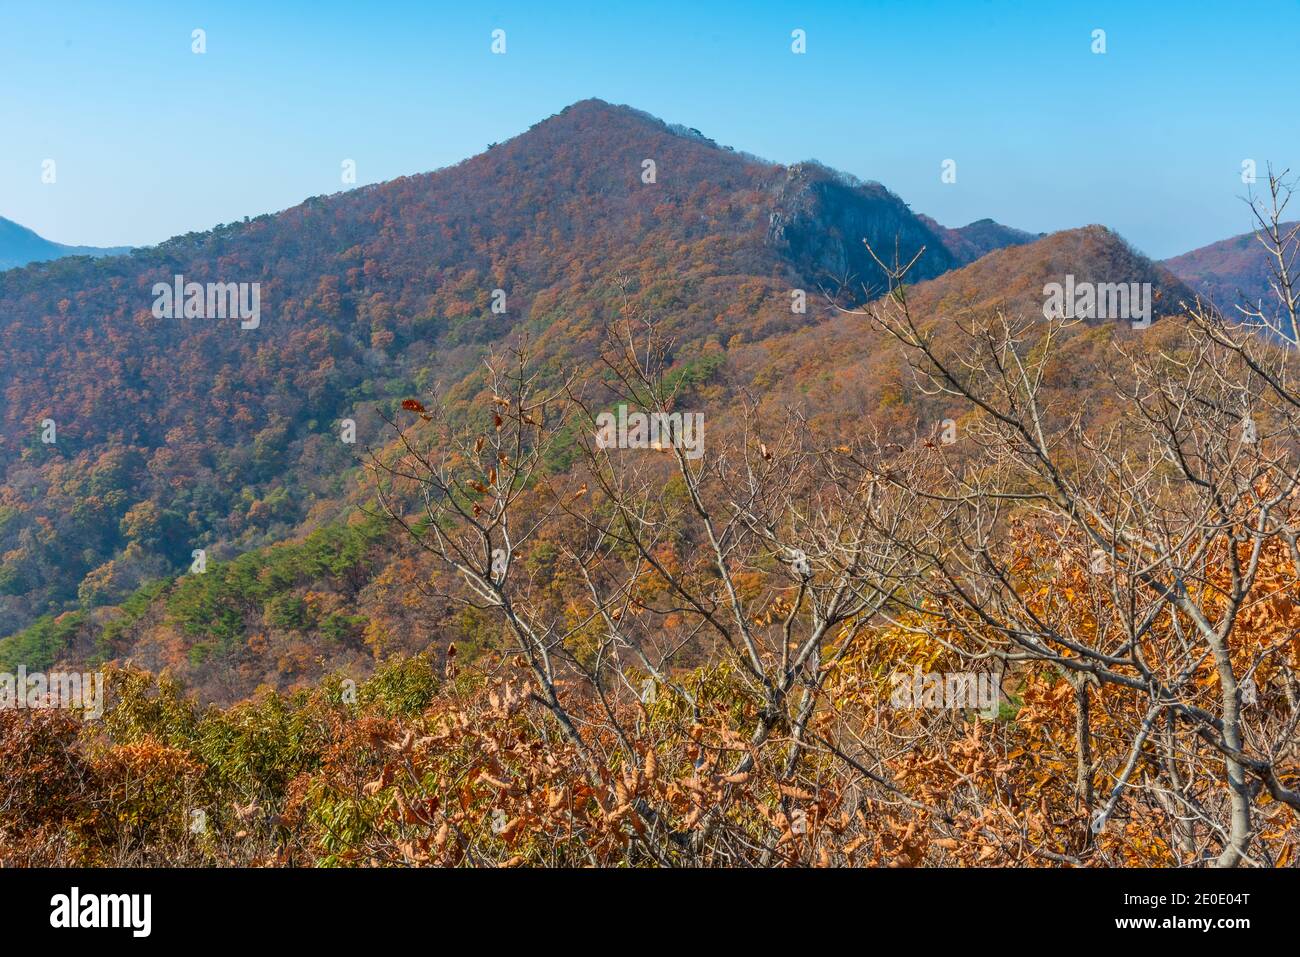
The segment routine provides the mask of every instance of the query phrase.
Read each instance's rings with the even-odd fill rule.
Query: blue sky
[[[1300,5],[1292,0],[1260,4],[983,2],[731,3],[490,3],[129,3],[0,1],[0,213],[62,243],[147,245],[176,234],[291,206],[311,195],[339,191],[342,159],[356,160],[358,185],[453,164],[586,96],[626,103],[780,163],[812,158],[885,185],[946,225],[987,217],[1038,232],[1104,222],[1153,257],[1169,256],[1249,228],[1240,171],[1245,158],[1300,168],[1300,124],[1295,123]],[[790,33],[798,27],[807,33],[807,54],[790,53]],[[489,51],[494,28],[506,30],[506,56]],[[207,53],[190,52],[194,28],[207,30]],[[940,182],[941,162],[957,160],[957,183]],[[1091,53],[1091,32],[1106,30],[1107,53]],[[57,182],[40,182],[45,159],[56,160]]]

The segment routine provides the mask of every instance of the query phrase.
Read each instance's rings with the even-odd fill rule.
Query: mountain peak
[[[644,111],[638,109],[626,104],[615,104],[597,97],[591,97],[576,101],[560,110],[557,116],[570,115],[589,115],[596,116],[604,114],[645,117],[661,122]]]
[[[999,308],[1022,315],[1035,315],[1043,309],[1045,283],[1064,283],[1068,275],[1076,283],[1149,283],[1157,294],[1153,311],[1158,316],[1178,311],[1180,303],[1193,300],[1191,292],[1172,272],[1136,251],[1125,239],[1108,227],[1095,224],[1053,233],[1031,241],[1007,245],[917,288],[917,300],[941,313],[958,310],[989,311]]]
[[[668,134],[728,152],[734,151],[719,144],[696,129],[680,124],[670,123],[648,112],[626,104],[614,104],[599,98],[587,98],[573,103],[551,116],[533,125],[524,137],[536,131],[554,129],[569,131],[585,131],[619,133],[632,136],[638,131],[649,134]]]
[[[960,264],[968,264],[996,250],[1015,245],[1021,245],[1041,239],[1044,234],[1035,234],[1000,224],[990,218],[982,218],[957,229],[943,226],[929,216],[922,214],[918,217],[935,232],[948,250]]]

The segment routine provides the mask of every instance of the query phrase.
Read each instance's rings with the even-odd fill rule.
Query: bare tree
[[[1300,329],[1297,325],[1297,312],[1300,307],[1300,290],[1297,286],[1297,257],[1300,253],[1300,222],[1285,224],[1285,213],[1294,192],[1294,181],[1289,179],[1289,169],[1275,174],[1270,164],[1268,171],[1268,196],[1248,195],[1247,201],[1256,224],[1254,237],[1263,249],[1267,263],[1272,299],[1237,304],[1233,306],[1247,324],[1262,328],[1292,346],[1300,346]]]
[[[796,817],[794,782],[810,749],[825,749],[808,732],[824,680],[890,598],[903,558],[876,529],[895,529],[908,519],[901,498],[848,447],[818,448],[798,415],[772,425],[759,421],[752,401],[710,430],[703,448],[683,442],[679,380],[673,381],[667,343],[655,322],[636,315],[609,327],[598,376],[542,388],[524,350],[488,367],[491,425],[450,427],[446,411],[408,402],[414,425],[394,423],[397,453],[371,458],[380,507],[462,585],[439,596],[499,615],[537,684],[536,700],[587,758],[591,784],[609,790],[608,767],[639,760],[635,720],[622,705],[664,691],[696,704],[676,675],[682,655],[723,651],[754,714],[749,736],[700,759],[699,767],[712,771],[722,793],[686,836],[662,833],[660,810],[639,805],[647,854],[661,862],[687,845],[691,861],[744,853],[726,827],[731,788],[762,772],[785,783],[781,814],[764,843],[760,858],[770,862]],[[621,407],[659,437],[631,449],[598,440],[602,414]],[[564,527],[548,583],[531,579],[521,567],[543,528]],[[568,441],[587,480],[547,471],[548,458]],[[578,698],[597,702],[604,722],[584,728],[571,703]],[[552,593],[557,580],[570,586],[561,602]]]
[[[1294,768],[1299,720],[1290,634],[1267,635],[1259,614],[1295,584],[1270,577],[1282,547],[1294,557],[1300,398],[1289,382],[1292,357],[1273,342],[1228,325],[1210,308],[1195,303],[1185,319],[1162,322],[1145,338],[1116,336],[1110,386],[1118,414],[1110,418],[1048,406],[1048,372],[1073,322],[1013,321],[1002,315],[934,326],[917,321],[898,270],[895,293],[866,311],[871,320],[904,348],[926,393],[964,408],[964,454],[917,450],[908,478],[928,521],[909,526],[922,531],[906,542],[918,582],[909,604],[931,635],[970,659],[994,657],[1013,669],[1046,662],[1075,687],[1078,798],[1092,811],[1092,832],[1104,830],[1124,796],[1141,791],[1166,813],[1176,845],[1196,861],[1213,845],[1217,864],[1262,863],[1252,813],[1260,790],[1298,810],[1300,794],[1283,783],[1282,768]],[[1089,695],[1104,694],[1110,708],[1128,708],[1126,757],[1096,769]],[[1252,721],[1252,705],[1265,693],[1286,695],[1285,717]],[[1094,774],[1101,769],[1108,779],[1103,800],[1094,795]],[[1291,309],[1284,264],[1279,289]],[[1272,678],[1266,692],[1255,679],[1266,672]],[[1206,778],[1218,775],[1221,787],[1206,787]]]

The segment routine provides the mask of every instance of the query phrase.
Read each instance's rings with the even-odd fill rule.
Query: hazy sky
[[[888,2],[829,3],[571,2],[469,4],[360,2],[86,3],[0,0],[0,214],[67,244],[137,245],[294,205],[307,196],[341,190],[340,162],[355,159],[359,185],[433,169],[464,159],[587,96],[628,104],[780,163],[812,158],[890,187],[917,210],[953,226],[986,216],[1036,232],[1104,222],[1153,257],[1169,256],[1249,228],[1240,165],[1246,157],[1300,168],[1300,128],[1294,112],[1300,69],[1300,5],[1293,0],[1246,5],[1222,3]],[[491,54],[491,31],[506,30],[507,54]],[[807,54],[791,53],[791,30],[806,30]],[[944,159],[957,161],[957,183],[939,181]],[[194,28],[206,30],[207,53],[190,52]],[[1106,30],[1106,54],[1091,53],[1093,29]],[[55,160],[56,183],[42,184],[42,162]]]

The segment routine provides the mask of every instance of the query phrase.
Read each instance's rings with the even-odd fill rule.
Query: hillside
[[[1077,283],[1150,283],[1158,296],[1152,306],[1156,315],[1175,312],[1180,301],[1191,301],[1190,290],[1168,270],[1134,250],[1124,239],[1104,226],[1094,225],[1059,232],[1030,243],[1009,245],[916,290],[922,306],[952,314],[960,310],[999,309],[1041,316],[1044,303],[1044,284],[1062,281],[1071,274]]]
[[[861,240],[910,256],[925,246],[916,275],[937,276],[956,263],[929,227],[888,191],[807,163],[785,168],[763,163],[635,110],[589,99],[452,168],[307,201],[289,210],[176,238],[126,257],[40,263],[0,275],[0,378],[6,389],[0,448],[0,636],[24,628],[41,616],[115,603],[147,581],[185,569],[195,548],[221,559],[300,534],[346,512],[356,454],[381,438],[378,413],[439,384],[473,394],[486,348],[525,331],[556,369],[591,360],[603,325],[630,300],[664,317],[682,355],[697,363],[701,346],[759,339],[809,325],[828,315],[823,289],[852,304],[880,287],[882,278]],[[260,284],[258,328],[243,328],[235,319],[157,318],[153,287],[182,275],[186,282]],[[791,290],[808,290],[807,312],[791,311]],[[340,441],[340,421],[357,422],[356,444]],[[642,180],[648,158],[656,165],[652,183]]]
[[[885,426],[905,435],[931,431],[949,412],[944,402],[921,393],[896,344],[866,319],[850,312],[811,330],[777,336],[738,348],[732,355],[733,376],[763,390],[767,406],[773,410],[800,404],[810,409],[811,421],[831,431]],[[1035,242],[1002,248],[962,268],[909,288],[908,297],[914,317],[933,332],[942,352],[961,352],[969,343],[957,329],[971,318],[1001,312],[1014,320],[1042,320],[1044,286],[1074,274],[1077,281],[1152,283],[1153,332],[1159,336],[1160,318],[1177,312],[1179,303],[1192,300],[1192,292],[1165,269],[1133,250],[1120,236],[1101,226],[1091,226],[1052,234]],[[1061,410],[1084,408],[1100,418],[1114,413],[1106,402],[1083,403],[1079,397],[1092,391],[1116,356],[1106,347],[1113,337],[1145,336],[1122,321],[1088,320],[1062,331],[1057,374],[1048,385],[1062,398]]]
[[[1248,706],[1264,740],[1250,745],[1260,792],[1293,802],[1299,768],[1288,750],[1300,610],[1285,523],[1263,549],[1244,615],[1222,610],[1247,518],[1215,528],[1227,550],[1187,536],[1183,515],[1200,522],[1239,453],[1237,412],[1221,401],[1194,402],[1174,413],[1197,433],[1186,445],[1211,455],[1201,490],[1122,436],[1160,403],[1131,401],[1119,349],[1151,358],[1151,391],[1186,374],[1188,327],[1164,305],[1149,329],[1114,320],[1074,322],[1043,352],[1042,285],[1069,275],[1156,284],[1161,305],[1185,297],[1187,289],[1108,230],[1089,226],[1007,249],[903,291],[913,315],[945,358],[977,361],[961,326],[997,311],[1029,326],[1019,345],[1050,363],[1032,432],[920,393],[888,338],[857,310],[756,342],[734,342],[688,395],[709,417],[715,466],[674,474],[673,456],[618,453],[617,488],[550,473],[533,494],[511,499],[517,472],[461,502],[434,502],[429,518],[449,535],[510,500],[517,557],[482,605],[452,605],[440,595],[456,574],[397,546],[382,520],[355,520],[142,589],[125,602],[30,629],[1,653],[112,657],[102,724],[60,711],[0,711],[0,757],[7,765],[0,863],[298,866],[736,866],[738,847],[755,863],[831,866],[1201,866],[1237,855],[1231,836],[1167,841],[1162,788],[1112,788],[1131,768],[1156,695],[1177,687],[1188,719],[1168,722],[1168,755],[1179,755],[1209,817],[1224,818],[1230,799],[1214,729],[1237,719],[1218,687],[1273,653],[1280,666],[1256,672]],[[1140,486],[1159,506],[1138,512],[1159,543],[1173,542],[1167,580],[1198,582],[1192,600],[1231,627],[1231,669],[1206,653],[1207,642],[1164,603],[1172,590],[1098,565],[1094,526],[1070,512],[1134,493],[1131,470],[1108,471],[1116,451],[1138,461]],[[506,417],[473,429],[494,444],[457,446],[407,412],[431,466],[473,476],[518,441],[514,406],[505,399]],[[1282,801],[1262,798],[1254,853],[1277,867],[1292,862],[1300,835]],[[727,524],[715,565],[689,483],[706,501],[746,502],[760,522]],[[634,508],[633,540],[597,548],[613,498]],[[986,670],[990,633],[1020,638],[1006,670]],[[743,390],[763,396],[752,433],[734,442]],[[772,537],[794,535],[806,572],[773,560]],[[950,445],[928,440],[940,414],[960,419],[962,436]],[[1121,653],[1135,619],[1149,624],[1141,658]],[[998,369],[986,369],[975,387],[1001,409]],[[694,654],[706,617],[724,634],[705,655]],[[208,807],[199,841],[176,807]],[[1266,478],[1242,468],[1243,499],[1253,504]],[[754,649],[755,673],[775,676],[774,690],[749,677],[745,647]],[[1092,748],[1087,766],[1073,775],[1080,738]],[[817,628],[826,607],[839,617],[833,633]],[[458,566],[467,582],[482,574],[470,557]],[[643,554],[674,577],[644,574]],[[504,623],[519,614],[542,629]],[[1164,775],[1157,751],[1144,767]],[[1040,491],[1065,486],[1060,503]]]
[[[1262,301],[1267,305],[1275,298],[1271,288],[1270,255],[1252,231],[1213,243],[1163,261],[1163,265],[1194,290],[1212,301],[1228,315],[1238,315],[1234,307],[1240,304],[1258,305]],[[1283,232],[1300,230],[1300,221],[1281,225]],[[1294,239],[1291,244],[1291,255],[1294,260],[1297,245]]]
[[[414,653],[453,641],[463,648],[487,647],[497,641],[492,630],[442,604],[413,601],[415,583],[429,579],[431,567],[373,519],[329,525],[307,537],[253,550],[232,561],[216,562],[205,574],[145,584],[125,602],[107,593],[100,608],[43,621],[0,644],[0,661],[121,658],[154,671],[166,669],[187,679],[208,700],[235,701],[262,685],[295,687],[335,668],[365,674],[375,658],[397,652]],[[715,442],[736,428],[732,415],[740,389],[759,392],[767,421],[778,421],[791,410],[802,410],[811,428],[838,441],[878,427],[903,442],[934,427],[951,409],[917,389],[895,344],[859,315],[848,313],[751,341],[734,338],[727,349],[705,348],[704,380],[684,397],[707,414]],[[909,296],[921,321],[948,325],[996,309],[1031,317],[1042,312],[1042,286],[1069,270],[1079,277],[1119,277],[1155,284],[1160,305],[1188,297],[1185,287],[1107,230],[1090,226],[996,252],[976,263],[912,287]],[[1081,323],[1065,335],[1051,390],[1062,399],[1051,407],[1066,411],[1080,407],[1078,398],[1106,379],[1112,337],[1137,335],[1122,322]],[[135,506],[124,526],[130,540],[116,566],[142,561],[168,544],[162,517],[149,506]],[[1097,418],[1116,414],[1113,405],[1101,400],[1086,405]],[[947,348],[961,350],[962,338],[954,333],[942,336]]]
[[[726,432],[728,404],[747,389],[761,390],[772,413],[798,405],[829,431],[874,423],[908,433],[943,411],[917,394],[891,344],[859,318],[836,314],[823,292],[852,309],[882,289],[883,277],[864,246],[924,253],[910,277],[919,313],[940,319],[996,309],[1041,315],[1044,285],[1072,273],[1079,280],[1153,282],[1159,313],[1191,295],[1178,281],[1099,226],[1038,239],[985,221],[940,235],[886,190],[811,164],[771,167],[624,107],[587,100],[454,168],[307,202],[282,213],[175,239],[125,258],[58,262],[6,273],[0,280],[7,404],[0,446],[0,630],[0,663],[119,658],[188,674],[207,698],[236,701],[260,684],[290,685],[334,666],[361,669],[385,650],[418,651],[437,638],[491,642],[466,622],[394,602],[395,589],[424,573],[374,523],[343,523],[369,492],[357,479],[357,457],[388,440],[380,416],[439,385],[460,409],[483,388],[481,361],[488,349],[526,332],[551,375],[592,364],[605,324],[631,306],[661,318],[690,401],[722,413],[713,419]],[[242,329],[236,319],[158,319],[152,312],[152,285],[179,273],[188,281],[260,281],[263,312],[258,329]],[[1111,326],[1100,337],[1080,335],[1071,388],[1086,388]],[[203,576],[182,575],[198,548],[213,567]],[[656,183],[641,182],[642,158],[656,157]],[[791,289],[807,289],[807,312],[791,311]],[[1002,247],[957,269],[961,259],[998,242]],[[356,443],[342,441],[341,422],[356,422]],[[39,440],[46,419],[56,423],[56,443]],[[492,311],[495,288],[506,293],[505,313]]]
[[[0,270],[15,268],[35,262],[44,262],[70,256],[88,256],[95,257],[123,255],[130,251],[130,247],[107,247],[73,246],[53,242],[45,239],[33,231],[0,216]]]

